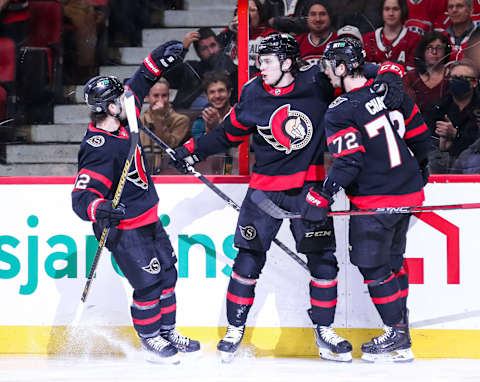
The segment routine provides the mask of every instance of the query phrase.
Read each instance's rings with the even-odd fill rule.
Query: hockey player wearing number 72
[[[329,151],[335,158],[322,187],[313,187],[307,196],[301,215],[315,221],[322,221],[332,201],[332,197],[342,187],[351,201],[352,209],[413,206],[420,205],[424,200],[423,188],[428,180],[427,161],[430,133],[417,107],[411,99],[405,95],[399,109],[389,110],[363,74],[365,53],[359,41],[347,38],[334,41],[328,44],[324,54],[325,72],[333,86],[342,86],[346,93],[337,98],[328,108],[325,118],[325,127]],[[411,361],[414,357],[411,347],[406,303],[408,292],[408,278],[403,265],[410,214],[394,214],[388,215],[351,216],[349,223],[350,259],[363,276],[371,298],[385,326],[385,333],[362,345],[362,359],[372,362],[377,360],[398,361]],[[404,71],[400,65],[384,64],[378,72]]]
[[[78,172],[72,196],[72,208],[81,219],[93,222],[93,229],[97,238],[105,227],[110,228],[106,246],[111,251],[118,265],[134,289],[131,310],[133,325],[138,335],[148,361],[163,363],[179,363],[178,352],[195,352],[201,349],[199,342],[183,336],[175,329],[176,307],[175,287],[177,279],[175,264],[177,260],[169,239],[158,217],[158,196],[144,160],[141,144],[137,145],[118,206],[111,204],[130,150],[131,132],[126,122],[126,108],[124,98],[124,86],[116,77],[98,76],[88,81],[84,89],[85,100],[91,111],[91,121],[81,144],[78,156]],[[182,60],[182,44],[171,40],[152,51],[126,85],[134,93],[137,116],[145,96],[162,73]]]

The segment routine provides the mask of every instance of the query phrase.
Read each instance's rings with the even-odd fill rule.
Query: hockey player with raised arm
[[[324,113],[333,96],[333,89],[317,66],[302,67],[298,59],[300,54],[298,43],[292,36],[285,34],[272,34],[264,39],[258,47],[261,76],[251,80],[242,89],[241,98],[221,124],[208,134],[194,139],[175,149],[177,161],[172,162],[181,172],[186,172],[185,162],[192,164],[248,140],[251,134],[255,157],[255,161],[248,190],[241,207],[235,234],[234,243],[239,250],[234,263],[226,298],[228,326],[226,334],[217,347],[224,361],[231,361],[242,340],[249,311],[254,301],[256,283],[265,264],[266,254],[283,221],[269,216],[259,209],[252,197],[255,190],[262,190],[274,202],[285,209],[298,210],[302,204],[309,189],[324,179],[325,173],[323,162],[325,136],[323,126]],[[314,326],[314,331],[321,358],[337,361],[351,361],[351,343],[336,334],[332,326],[334,319],[337,300],[337,281],[338,267],[335,255],[335,239],[331,217],[318,225],[305,220],[291,219],[290,228],[296,243],[296,251],[306,255],[311,277],[309,286],[311,307],[308,312]]]
[[[91,121],[81,144],[78,156],[78,173],[72,195],[72,206],[77,215],[84,220],[91,221],[97,240],[105,227],[111,228],[105,246],[111,251],[118,265],[134,289],[131,310],[133,325],[139,337],[147,359],[152,362],[179,363],[178,352],[195,352],[201,349],[199,342],[183,336],[175,329],[176,309],[175,287],[177,279],[176,256],[166,233],[158,217],[157,207],[159,199],[144,159],[141,144],[137,145],[134,159],[127,176],[119,204],[112,203],[129,151],[131,136],[129,127],[126,122],[126,113],[124,86],[115,76],[97,76],[88,81],[84,89],[85,101],[90,110]],[[182,43],[170,41],[153,50],[125,86],[132,91],[135,98],[136,115],[139,115],[144,98],[161,74],[182,60]]]
[[[307,196],[302,213],[303,218],[323,222],[334,195],[343,187],[350,200],[352,209],[366,209],[384,207],[420,206],[424,200],[423,188],[428,180],[427,161],[430,134],[418,108],[406,94],[399,108],[391,111],[385,105],[382,97],[375,92],[370,81],[363,75],[365,51],[357,40],[345,38],[329,43],[324,54],[325,72],[333,86],[342,87],[346,92],[331,103],[325,117],[325,128],[329,150],[335,158],[322,187],[313,187]],[[350,259],[363,276],[372,300],[385,326],[385,333],[362,345],[362,359],[372,362],[377,360],[398,361],[411,361],[414,357],[411,347],[406,302],[408,291],[408,278],[403,265],[410,214],[393,214],[389,215],[354,215],[350,217],[349,227]],[[378,72],[402,72],[403,67],[393,64],[383,64]]]

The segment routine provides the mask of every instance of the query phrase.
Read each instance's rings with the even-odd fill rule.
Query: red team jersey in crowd
[[[430,0],[408,0],[407,2],[409,10],[409,19],[405,22],[405,26],[411,31],[422,35],[432,29],[433,25],[431,18],[431,14],[430,9],[432,4]]]
[[[329,107],[325,116],[325,126],[329,150],[335,159],[332,167],[327,175],[344,188],[349,199],[359,208],[397,207],[421,205],[424,199],[422,175],[416,157],[425,158],[429,150],[430,133],[415,103],[406,95],[399,110],[388,110],[380,97],[375,94],[371,87],[373,80],[369,80],[364,86],[353,90],[337,98]]]
[[[372,32],[367,33],[363,37],[363,42],[366,53],[366,61],[377,63],[382,63],[386,61],[397,61],[406,65],[408,69],[414,68],[414,57],[415,49],[421,38],[419,34],[409,31],[404,25],[401,31],[394,41],[386,40],[383,34],[383,27],[381,27]]]
[[[297,36],[296,39],[299,44],[300,48],[300,58],[306,61],[310,64],[314,65],[318,65],[319,61],[322,57],[327,44],[331,41],[337,39],[337,35],[335,32],[331,32],[318,46],[314,44],[311,39],[310,33],[305,33]]]

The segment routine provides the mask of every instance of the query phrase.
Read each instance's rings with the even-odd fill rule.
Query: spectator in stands
[[[379,63],[389,60],[397,61],[404,64],[408,70],[414,69],[414,57],[415,49],[421,39],[419,34],[409,31],[404,24],[408,18],[409,12],[406,0],[382,0],[382,8],[383,26],[375,30],[364,35],[363,38],[367,61]]]
[[[70,60],[75,64],[71,70],[69,82],[76,84],[82,84],[98,73],[98,67],[96,57],[96,52],[99,29],[105,26],[106,19],[104,14],[96,10],[93,4],[87,0],[61,0],[64,16],[74,29],[73,34],[74,34],[75,50]],[[69,55],[68,50],[64,54]]]
[[[256,65],[258,47],[263,38],[276,31],[268,26],[266,17],[265,8],[260,0],[249,0],[249,58],[250,76],[259,72],[259,71]],[[237,32],[238,26],[237,8],[235,10],[233,18],[228,28],[219,33],[218,38],[223,47],[224,52],[231,57],[234,63],[238,64]]]
[[[307,13],[307,23],[309,32],[301,34],[296,37],[300,47],[300,58],[311,64],[318,64],[323,56],[323,53],[328,42],[335,40],[337,36],[332,26],[331,14],[327,0],[316,0],[310,2],[310,7]]]
[[[466,48],[464,58],[468,59],[473,62],[479,72],[480,70],[480,29],[476,28],[474,32],[471,35]]]
[[[109,0],[110,17],[109,18],[109,30],[111,45],[116,47],[129,46],[141,46],[142,40],[142,30],[148,23],[149,11],[148,0]]]
[[[190,136],[190,121],[188,116],[175,112],[169,101],[170,90],[168,81],[162,77],[153,86],[145,100],[149,103],[149,107],[141,117],[141,122],[171,147],[175,147],[185,142]],[[160,173],[161,161],[161,150],[144,132],[140,132],[141,141],[154,174]]]
[[[439,139],[438,147],[441,152],[448,152],[447,163],[443,164],[442,172],[447,172],[460,153],[466,149],[480,137],[480,125],[478,120],[480,115],[480,98],[478,94],[478,84],[479,74],[473,63],[467,60],[454,62],[449,68],[448,75],[448,93],[437,103],[436,103],[430,112],[425,113],[425,119],[430,129]],[[433,162],[434,169],[436,164]]]
[[[224,72],[210,72],[205,75],[203,83],[205,91],[206,97],[209,103],[207,107],[202,112],[201,116],[194,121],[192,128],[192,135],[194,139],[209,132],[217,126],[231,110],[230,98],[231,92],[231,85],[229,77]]]
[[[188,60],[176,66],[165,75],[170,83],[171,87],[178,90],[173,103],[174,108],[178,110],[185,109],[201,110],[206,106],[208,102],[203,91],[202,83],[205,73],[212,71],[223,71],[228,72],[232,80],[237,78],[237,68],[230,57],[223,53],[216,36],[212,29],[203,27],[196,31],[188,32],[183,39],[184,52],[185,55],[192,43],[200,60]]]
[[[444,32],[449,39],[452,47],[452,54],[451,59],[452,61],[461,60],[464,55],[466,47],[471,36],[475,29],[475,25],[472,21],[473,4],[473,0],[448,0],[447,10],[451,23],[445,30]]]
[[[329,0],[328,4],[331,16],[335,16],[335,22],[331,22],[335,29],[348,24],[357,26],[363,35],[381,25],[382,21],[378,11],[382,0],[359,0],[355,1],[347,0]],[[279,31],[297,34],[308,33],[307,18],[307,14],[310,7],[311,0],[300,0],[290,3],[287,15],[278,15],[274,13],[269,15],[269,25],[273,28]],[[267,0],[268,3],[275,0]]]
[[[451,49],[448,38],[440,32],[435,31],[425,33],[417,47],[415,55],[415,69],[407,73],[403,79],[404,89],[417,104],[421,112],[427,111],[433,103],[439,100],[444,94],[446,90],[445,66],[449,60]]]
[[[10,38],[15,42],[17,50],[26,44],[28,33],[28,21],[30,17],[28,0],[0,0],[0,37]]]

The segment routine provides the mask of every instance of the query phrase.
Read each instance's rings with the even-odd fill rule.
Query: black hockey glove
[[[428,159],[425,159],[419,164],[423,181],[423,187],[424,187],[428,184],[430,173],[428,166]]]
[[[122,203],[118,204],[115,209],[112,204],[112,200],[108,200],[100,203],[97,207],[95,213],[95,217],[96,221],[102,228],[106,228],[115,227],[119,225],[121,220],[124,216],[126,211],[125,207]]]
[[[394,110],[399,109],[403,102],[404,92],[402,82],[402,78],[405,73],[405,71],[402,65],[391,62],[386,62],[380,66],[376,77],[372,86],[377,95],[381,96],[386,107],[390,110]]]
[[[175,153],[174,155],[175,159],[170,158],[169,165],[177,169],[181,173],[186,174],[190,173],[189,167],[190,167],[202,160],[195,154],[190,153],[185,146],[180,146],[174,149]]]
[[[307,221],[319,224],[324,222],[327,216],[329,209],[329,207],[333,202],[332,194],[322,187],[311,187],[306,197],[306,200],[302,208],[301,214],[303,219]]]
[[[155,82],[161,74],[177,64],[183,61],[183,46],[181,42],[177,41],[168,41],[155,49],[144,59],[141,70],[145,77]]]

